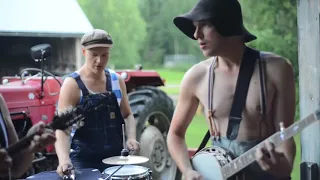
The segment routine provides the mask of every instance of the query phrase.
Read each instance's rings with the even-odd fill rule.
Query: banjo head
[[[208,147],[204,148],[193,156],[191,159],[191,162],[194,170],[198,172],[203,176],[204,180],[225,180],[221,171],[221,167],[227,164],[233,160],[234,159],[234,155],[229,151],[222,148],[220,147],[215,146],[211,147]]]

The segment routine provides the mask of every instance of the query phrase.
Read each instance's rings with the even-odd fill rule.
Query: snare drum
[[[152,180],[151,172],[148,168],[140,166],[132,165],[124,165],[124,166],[120,168],[120,166],[115,166],[105,169],[102,174],[103,174],[104,178],[106,178],[110,175],[113,174],[110,179],[111,180]],[[115,173],[113,172],[118,171]]]

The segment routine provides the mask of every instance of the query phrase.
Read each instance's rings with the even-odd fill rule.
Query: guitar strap
[[[242,113],[246,100],[249,86],[256,62],[258,60],[259,65],[260,87],[261,93],[262,111],[262,115],[264,115],[266,110],[265,101],[265,97],[264,74],[262,62],[260,58],[260,52],[256,50],[246,47],[240,67],[239,73],[237,81],[235,93],[231,110],[229,118],[229,122],[227,130],[227,138],[230,140],[234,140],[238,135],[239,126],[242,119]],[[210,94],[213,90],[213,84],[214,78],[213,67],[214,63],[210,66],[209,75],[208,108],[212,110],[213,105],[212,98]],[[200,151],[206,144],[210,138],[210,131],[208,130],[196,152],[196,153]]]

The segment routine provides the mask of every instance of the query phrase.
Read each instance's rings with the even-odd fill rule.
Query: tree
[[[116,68],[131,68],[142,59],[139,52],[143,46],[142,45],[146,36],[146,22],[142,19],[138,5],[138,0],[77,0],[82,8],[90,21],[94,27],[105,30],[110,33],[114,42],[114,45],[111,51],[111,56],[110,63],[115,64]]]

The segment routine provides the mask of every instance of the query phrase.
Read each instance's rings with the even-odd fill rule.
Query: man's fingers
[[[8,157],[8,155],[5,149],[0,149],[0,161],[4,160],[7,155]]]
[[[6,156],[6,158],[4,160],[5,164],[10,167],[12,164],[12,158],[10,156]]]
[[[264,171],[268,171],[271,167],[272,163],[270,159],[268,158],[267,153],[268,151],[264,148],[258,148],[256,152],[256,160],[260,166]]]
[[[70,165],[64,165],[63,168],[63,174],[65,175],[69,175],[73,174],[74,176],[75,173],[74,168]]]
[[[266,144],[266,148],[268,152],[268,153],[270,156],[270,161],[274,164],[276,164],[278,160],[279,156],[278,158],[278,153],[275,152],[275,149],[274,144],[270,143],[272,142],[267,141]]]
[[[46,146],[54,143],[56,139],[56,137],[52,134],[48,134],[47,133],[43,134],[40,138],[40,143]]]

